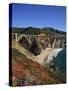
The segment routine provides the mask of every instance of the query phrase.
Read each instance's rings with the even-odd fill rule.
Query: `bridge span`
[[[50,47],[54,48],[65,47],[66,43],[65,37],[63,36],[48,36],[45,34],[41,35],[43,34],[37,35],[32,35],[24,34],[12,33],[12,38],[15,39],[16,42],[20,42],[20,39],[21,41],[24,36],[26,38],[28,42],[32,42],[32,40],[34,37],[39,47],[42,48]]]

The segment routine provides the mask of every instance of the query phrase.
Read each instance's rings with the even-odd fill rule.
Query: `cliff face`
[[[25,85],[25,86],[29,85],[27,86],[32,85],[39,85],[52,84],[56,84],[57,82],[56,77],[55,79],[54,73],[49,70],[46,68],[42,66],[38,63],[34,61],[27,58],[25,58],[27,57],[17,51],[16,49],[13,49],[12,65],[12,86],[18,86]]]

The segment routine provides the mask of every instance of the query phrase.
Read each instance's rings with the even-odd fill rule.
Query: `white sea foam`
[[[57,49],[56,49],[50,52],[46,61],[45,64],[50,64],[51,62],[54,58],[55,57],[56,57],[59,52],[62,51],[63,48],[59,48]]]

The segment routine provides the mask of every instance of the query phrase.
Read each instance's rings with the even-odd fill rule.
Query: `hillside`
[[[11,32],[16,33],[22,33],[22,31],[26,28],[18,28],[14,27],[16,28],[8,28],[10,29],[9,32],[9,33],[13,33]]]
[[[59,35],[65,36],[66,34],[67,33],[59,30],[57,30],[53,28],[47,27],[49,28],[41,28],[43,29],[39,28],[32,27],[28,27],[26,28],[12,28],[12,32],[15,33],[27,34],[32,35],[37,35],[43,33],[50,35],[52,35],[56,36],[54,35],[58,36],[56,35],[61,36]]]
[[[41,85],[50,84],[54,84],[58,83],[55,77],[53,72],[52,72],[46,68],[42,66],[38,63],[34,61],[29,59],[24,55],[20,53],[20,52],[15,49],[12,49],[12,82],[13,80],[12,86],[19,86],[26,85],[24,86],[35,85]]]

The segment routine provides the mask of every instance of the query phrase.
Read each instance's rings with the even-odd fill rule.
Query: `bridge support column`
[[[48,43],[49,41],[48,47],[50,48],[51,47],[50,38],[48,38]]]
[[[53,42],[52,46],[54,49],[56,42],[56,37]]]
[[[15,39],[17,43],[17,33],[15,33]]]
[[[65,47],[66,44],[64,38],[62,41],[62,47]]]
[[[60,47],[61,40],[59,39],[57,42],[57,47]]]

